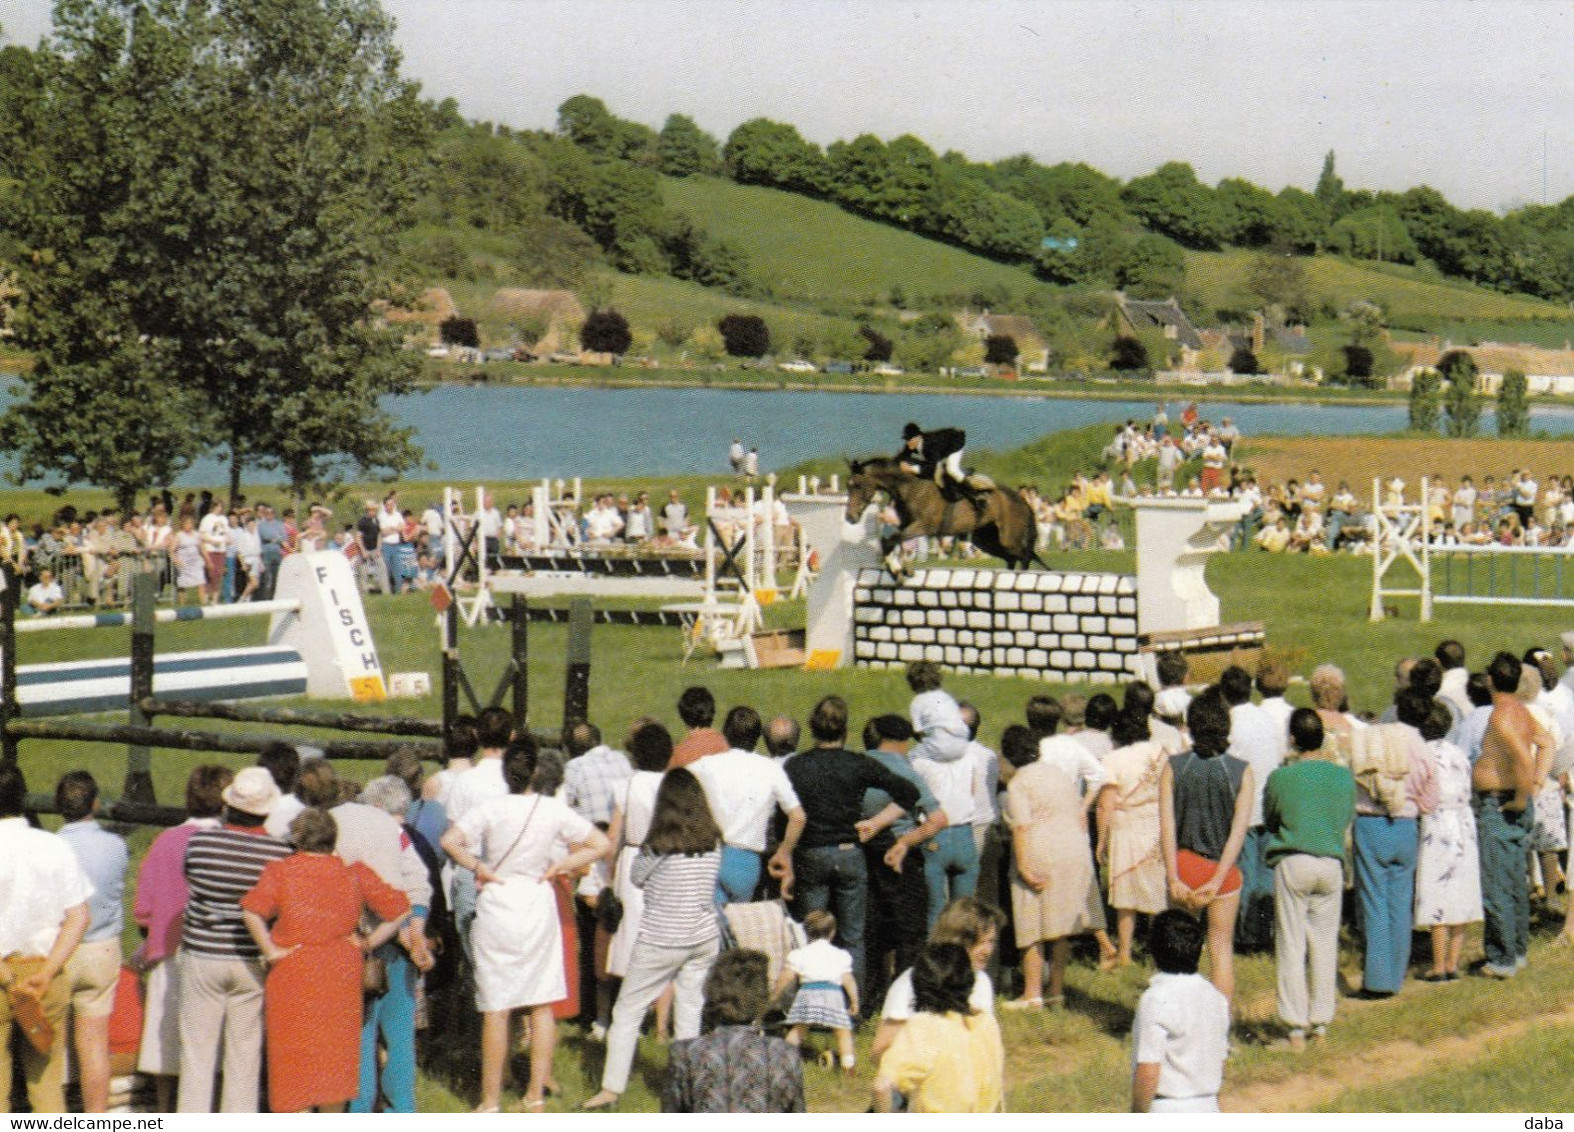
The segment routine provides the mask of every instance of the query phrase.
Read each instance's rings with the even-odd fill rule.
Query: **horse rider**
[[[961,464],[966,441],[966,433],[958,428],[947,427],[924,432],[917,423],[909,422],[903,428],[903,446],[896,458],[902,469],[915,476],[931,478],[947,498],[968,494],[969,482]]]

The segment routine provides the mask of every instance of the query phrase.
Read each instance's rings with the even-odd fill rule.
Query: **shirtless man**
[[[1529,928],[1529,899],[1525,845],[1530,825],[1529,806],[1536,785],[1545,775],[1545,769],[1537,767],[1533,749],[1550,750],[1551,744],[1516,694],[1523,668],[1519,659],[1508,652],[1499,652],[1488,667],[1493,704],[1481,755],[1472,772],[1473,804],[1478,828],[1485,923],[1485,960],[1478,973],[1501,980],[1512,977],[1526,962]]]

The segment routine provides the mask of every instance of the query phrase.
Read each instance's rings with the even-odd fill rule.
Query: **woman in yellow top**
[[[894,1091],[907,1096],[909,1111],[933,1113],[973,1113],[1001,1111],[1003,1100],[1003,1046],[997,1022],[991,1013],[974,1011],[968,1002],[975,976],[967,951],[955,943],[926,944],[912,970],[917,1013],[904,1025],[881,1060],[872,1093],[876,1112],[891,1113]]]

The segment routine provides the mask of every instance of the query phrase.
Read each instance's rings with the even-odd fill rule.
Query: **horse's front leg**
[[[906,566],[902,559],[901,548],[905,537],[902,532],[896,532],[891,534],[883,536],[880,541],[881,555],[887,572],[896,578],[901,578],[906,572]]]

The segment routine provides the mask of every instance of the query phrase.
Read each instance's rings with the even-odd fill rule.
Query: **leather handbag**
[[[362,994],[368,997],[380,997],[389,991],[389,982],[386,961],[375,954],[368,953],[363,957],[362,978]]]
[[[624,913],[624,905],[610,886],[602,891],[597,900],[596,911],[597,925],[608,934],[615,933],[622,921]]]
[[[40,999],[20,989],[17,985],[19,978],[4,961],[0,959],[0,987],[9,997],[13,1019],[29,1043],[40,1054],[49,1055],[55,1043],[55,1028],[46,1015]]]

